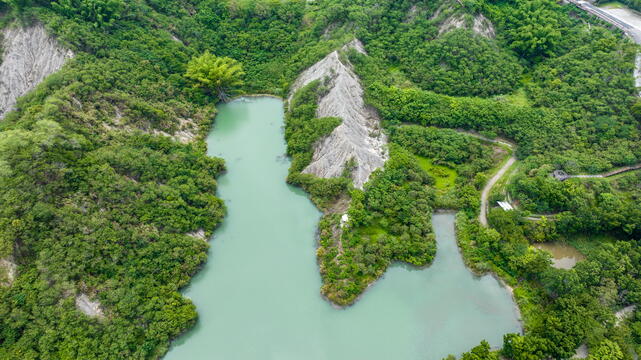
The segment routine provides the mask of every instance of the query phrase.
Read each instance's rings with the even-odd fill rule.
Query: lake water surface
[[[434,263],[428,268],[420,270],[400,265],[393,266],[355,305],[345,309],[335,309],[319,295],[321,282],[315,255],[316,246],[315,233],[320,214],[303,192],[284,183],[290,161],[286,158],[283,134],[283,102],[272,98],[248,98],[221,105],[214,127],[207,140],[210,155],[225,158],[228,172],[219,179],[219,195],[228,205],[228,215],[212,239],[208,262],[184,292],[195,302],[200,317],[197,326],[176,341],[165,359],[178,360],[424,360],[440,359],[450,353],[458,355],[486,339],[494,346],[501,345],[503,334],[521,331],[516,309],[508,292],[492,277],[475,278],[464,265],[454,240],[454,214],[439,214],[432,217],[439,248]]]

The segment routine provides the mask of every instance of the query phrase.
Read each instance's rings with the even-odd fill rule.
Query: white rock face
[[[134,127],[123,122],[123,116],[120,110],[116,107],[115,112],[115,116],[112,118],[111,123],[103,122],[102,125],[107,131],[123,131],[129,133],[136,131],[141,131],[150,134],[168,137],[178,142],[185,144],[195,141],[198,138],[199,128],[198,124],[191,118],[177,118],[179,125],[179,129],[172,134],[156,129],[149,127],[151,126],[143,127]]]
[[[89,297],[85,294],[81,294],[76,297],[75,302],[77,309],[86,315],[92,317],[103,318],[104,316],[103,311],[101,305],[98,301],[91,301]]]
[[[207,241],[206,233],[205,233],[204,229],[199,229],[196,231],[187,233],[187,235],[203,241]]]
[[[575,354],[572,358],[573,359],[584,359],[588,357],[589,355],[589,350],[586,344],[584,343],[577,348]]]
[[[486,18],[483,14],[478,14],[474,19],[473,27],[472,30],[476,33],[483,36],[490,38],[494,38],[496,35],[494,27],[490,20]]]
[[[5,259],[0,259],[0,274],[4,274],[5,281],[0,281],[0,286],[11,286],[17,274],[17,266],[10,257]]]
[[[66,60],[73,57],[73,53],[69,50],[62,48],[53,37],[49,36],[41,24],[37,24],[26,28],[10,26],[2,31],[2,46],[3,52],[0,67],[0,120],[9,111],[13,109],[16,99],[34,88],[47,76],[59,70]]]
[[[353,71],[351,65],[343,63],[340,59],[338,51],[334,51],[301,74],[292,87],[289,101],[298,90],[313,81],[318,79],[322,81],[327,78],[329,91],[318,102],[317,117],[338,117],[344,121],[328,136],[316,144],[312,162],[302,171],[323,178],[339,177],[343,172],[345,163],[352,159],[356,160],[356,167],[353,174],[354,186],[361,189],[373,171],[383,166],[388,157],[387,148],[387,139],[380,128],[380,120],[376,111],[366,105],[363,98],[364,91],[357,76]],[[352,48],[361,53],[366,54],[361,42],[356,39],[344,46],[343,50]]]
[[[199,128],[197,124],[192,119],[188,119],[178,118],[179,125],[179,129],[172,135],[166,132],[155,129],[151,132],[154,134],[163,136],[170,137],[179,142],[184,144],[192,142],[197,138]]]
[[[615,318],[616,318],[615,322],[615,326],[619,326],[621,323],[632,315],[636,309],[636,305],[631,305],[621,309],[615,313]]]
[[[479,14],[474,17],[472,25],[470,30],[479,35],[489,38],[494,38],[496,34],[493,24],[482,14]],[[453,30],[463,28],[469,28],[463,14],[456,14],[446,19],[439,27],[439,35],[440,35]]]

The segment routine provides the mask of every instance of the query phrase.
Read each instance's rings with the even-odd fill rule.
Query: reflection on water
[[[539,249],[546,251],[550,253],[552,257],[552,266],[559,269],[570,269],[574,267],[577,262],[582,260],[586,257],[582,254],[575,248],[567,244],[561,243],[542,243],[534,245],[534,246]]]

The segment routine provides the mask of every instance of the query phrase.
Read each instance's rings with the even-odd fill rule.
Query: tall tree
[[[195,87],[200,88],[210,93],[215,93],[221,101],[227,101],[229,93],[235,88],[243,84],[242,78],[244,74],[241,63],[229,57],[218,57],[206,51],[202,56],[194,57],[188,64],[185,77],[195,82]]]

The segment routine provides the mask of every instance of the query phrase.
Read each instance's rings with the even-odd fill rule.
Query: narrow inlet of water
[[[207,139],[209,154],[226,159],[228,172],[219,179],[219,195],[228,205],[228,215],[212,239],[208,262],[184,293],[195,302],[200,317],[196,327],[175,341],[166,359],[177,360],[301,360],[411,360],[440,359],[450,353],[458,355],[486,339],[494,346],[501,346],[503,334],[521,331],[516,308],[508,292],[491,276],[475,278],[464,265],[455,242],[454,214],[437,214],[432,218],[439,248],[434,263],[427,269],[420,270],[400,265],[393,266],[355,305],[345,309],[336,309],[320,297],[321,282],[315,255],[316,246],[315,233],[320,214],[303,192],[284,183],[290,162],[285,156],[283,133],[283,102],[272,98],[248,98],[221,105],[212,131]]]

